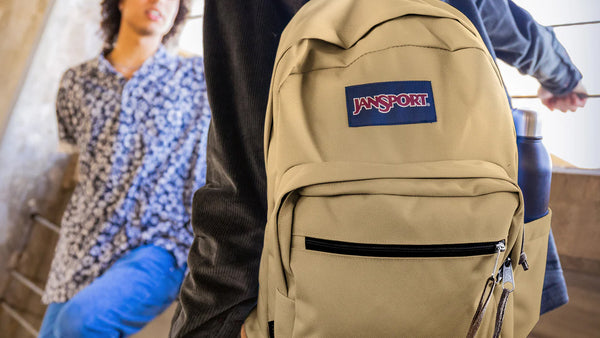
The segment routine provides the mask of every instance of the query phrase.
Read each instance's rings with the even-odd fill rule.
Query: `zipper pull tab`
[[[493,276],[490,276],[486,281],[480,299],[478,306],[474,315],[467,334],[467,338],[474,338],[481,324],[489,302],[494,290],[497,283]]]
[[[503,264],[499,272],[499,278],[501,282],[502,286],[502,293],[499,302],[497,310],[496,315],[495,327],[493,337],[498,338],[500,335],[501,330],[506,307],[508,300],[509,295],[514,291],[515,285],[513,273],[512,262],[509,257]],[[510,289],[507,289],[507,284],[510,284]]]
[[[519,265],[521,265],[525,271],[529,270],[529,265],[527,260],[527,256],[525,252],[521,252],[519,260]]]
[[[496,274],[496,273],[498,266],[499,260],[501,253],[505,251],[506,249],[505,241],[503,240],[496,244],[496,253],[497,253],[495,262],[491,275],[492,279]],[[498,280],[498,278],[496,278],[496,283]]]
[[[506,249],[505,241],[503,240],[501,241],[496,244],[496,248],[497,252],[504,252]]]
[[[467,338],[474,338],[481,324],[486,310],[496,285],[501,277],[500,273],[496,274],[496,269],[497,271],[500,254],[506,250],[505,240],[496,243],[496,253],[497,253],[494,267],[490,276],[486,281],[480,299],[478,306],[474,315],[467,334]]]
[[[510,283],[510,288],[509,292],[512,292],[515,288],[514,275],[513,277],[512,259],[508,258],[503,265],[501,269],[501,271],[502,277],[501,275],[502,288],[507,291],[506,284]]]

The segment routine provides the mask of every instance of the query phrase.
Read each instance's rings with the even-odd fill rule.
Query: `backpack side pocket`
[[[515,337],[526,337],[536,324],[539,319],[542,292],[546,263],[548,238],[550,229],[551,219],[551,210],[547,215],[524,225],[524,247],[529,265],[529,270],[525,271],[521,268],[517,268],[515,272],[515,282],[516,286],[514,298],[515,302],[514,309],[515,333]]]

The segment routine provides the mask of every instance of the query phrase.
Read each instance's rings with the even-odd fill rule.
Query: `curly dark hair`
[[[102,17],[100,30],[104,39],[105,49],[110,49],[116,41],[121,21],[121,13],[119,9],[119,0],[102,0],[101,5],[101,13]],[[171,38],[177,34],[180,26],[185,20],[189,12],[189,0],[179,0],[179,8],[174,21],[173,25],[168,33],[163,36],[162,42],[167,43]]]

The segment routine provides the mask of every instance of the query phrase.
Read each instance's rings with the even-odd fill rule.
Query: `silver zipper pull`
[[[515,289],[515,283],[513,274],[512,261],[509,257],[504,263],[501,269],[501,278],[502,288],[511,292]],[[506,284],[507,284],[510,283],[510,289],[507,289]]]
[[[498,274],[498,278],[501,282],[502,288],[503,289],[501,295],[496,313],[495,327],[494,331],[493,338],[498,338],[500,335],[502,327],[505,311],[508,301],[509,296],[513,292],[515,288],[515,284],[513,276],[512,260],[509,257],[502,265]],[[510,289],[506,288],[507,284],[511,284]]]
[[[506,250],[506,246],[504,240],[501,241],[496,244],[496,248],[497,252],[502,252]]]
[[[506,250],[506,246],[504,240],[502,240],[496,244],[496,257],[495,262],[491,275],[492,277],[496,276],[496,272],[498,268],[499,259],[502,252],[503,252]],[[496,278],[496,283],[498,280],[498,278]]]
[[[497,253],[494,267],[490,276],[486,281],[484,287],[478,306],[474,315],[467,334],[467,338],[474,338],[482,322],[485,312],[495,288],[496,285],[501,277],[500,272],[496,273],[498,266],[500,254],[506,250],[505,240],[502,240],[496,244],[496,253]],[[503,264],[501,268],[504,266]]]

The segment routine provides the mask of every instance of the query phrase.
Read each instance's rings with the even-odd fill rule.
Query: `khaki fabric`
[[[527,272],[520,268],[515,271],[516,288],[513,294],[515,301],[515,308],[514,312],[515,324],[515,337],[526,337],[533,329],[539,318],[544,277],[546,266],[548,239],[549,235],[552,213],[550,210],[549,214],[539,219],[526,223],[524,227],[525,239],[525,247],[530,268]]]
[[[265,126],[265,154],[268,188],[268,219],[260,271],[259,303],[244,325],[249,337],[269,337],[269,322],[274,322],[275,337],[465,337],[486,281],[509,255],[517,263],[523,237],[523,199],[517,184],[517,147],[511,112],[499,71],[473,25],[459,11],[437,0],[311,0],[296,15],[282,34],[273,73]],[[352,128],[348,124],[345,87],[387,81],[431,81],[437,122]],[[306,249],[306,242],[312,238],[366,245],[448,245],[504,241],[507,251],[463,257],[419,257],[413,258],[357,256]],[[515,337],[515,322],[528,328],[538,318],[514,319],[513,296],[509,299],[501,336]],[[502,289],[497,286],[477,336],[486,337],[493,333],[496,308]],[[521,308],[530,312],[530,305]]]

